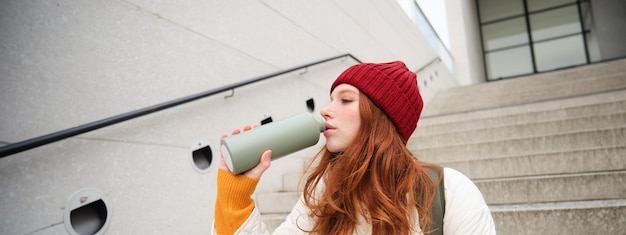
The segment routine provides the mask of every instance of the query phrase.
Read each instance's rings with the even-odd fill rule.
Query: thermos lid
[[[318,124],[318,127],[320,132],[324,132],[326,128],[325,124],[325,120],[321,116],[317,115],[313,115],[314,118]]]

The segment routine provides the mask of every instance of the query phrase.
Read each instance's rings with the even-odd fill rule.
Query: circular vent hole
[[[111,213],[107,207],[107,203],[102,194],[98,190],[88,188],[80,190],[71,195],[66,203],[64,217],[64,221],[65,227],[68,233],[74,235],[84,235],[103,234],[107,229],[110,219]]]
[[[74,230],[77,233],[81,235],[88,235],[95,234],[101,230],[104,226],[106,221],[108,212],[106,206],[102,200],[98,200],[73,210],[70,213],[70,222]]]
[[[203,147],[201,147],[194,150],[192,150],[192,161],[196,169],[201,172],[205,172],[208,171],[212,163],[213,160],[212,151],[209,145],[203,146],[200,143],[199,145]]]

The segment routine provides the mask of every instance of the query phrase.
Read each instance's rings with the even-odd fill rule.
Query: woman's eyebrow
[[[358,94],[357,91],[356,91],[349,89],[341,89],[343,90],[339,90],[337,93],[337,95],[341,95],[347,93]]]

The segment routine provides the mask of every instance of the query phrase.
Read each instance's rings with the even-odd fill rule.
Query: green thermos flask
[[[252,168],[260,162],[260,158],[263,152],[267,150],[272,150],[272,160],[277,159],[289,154],[314,145],[319,141],[320,135],[325,129],[325,123],[322,117],[314,115],[310,113],[301,113],[278,121],[272,122],[239,134],[230,136],[221,140],[221,152],[226,164],[233,174],[239,174]]]

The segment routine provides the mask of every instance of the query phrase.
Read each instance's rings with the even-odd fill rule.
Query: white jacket
[[[444,168],[445,202],[444,229],[444,235],[485,235],[496,234],[494,222],[489,209],[485,202],[481,193],[472,181],[460,172],[450,168]],[[311,229],[315,219],[309,216],[309,209],[304,205],[302,196],[285,220],[272,234],[307,234],[298,227],[306,229]],[[255,208],[252,213],[244,223],[237,231],[236,234],[270,234],[262,220],[259,211]],[[371,225],[364,222],[356,228],[356,234],[371,234]],[[414,234],[420,235],[422,231],[416,231]],[[214,228],[212,234],[217,234]],[[420,226],[415,226],[418,230]]]

